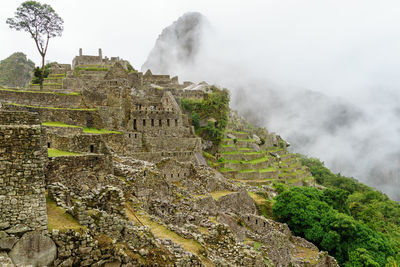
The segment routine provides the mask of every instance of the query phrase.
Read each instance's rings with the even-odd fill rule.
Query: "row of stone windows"
[[[137,119],[134,119],[133,122],[133,126],[134,130],[137,130],[137,126],[138,122]],[[147,121],[150,121],[150,124],[153,128],[155,125],[156,119],[148,119]],[[169,128],[171,125],[171,120],[169,119],[166,120],[166,124]],[[147,124],[146,119],[143,119],[142,122],[143,127],[146,127],[146,122]],[[160,118],[158,121],[158,126],[161,127],[162,127],[162,121]],[[174,119],[175,127],[178,127],[178,119]]]
[[[263,227],[266,227],[266,223],[264,220],[263,225]],[[256,219],[255,222],[255,224],[259,225],[258,224],[258,219]],[[248,221],[250,221],[250,216],[247,217]]]

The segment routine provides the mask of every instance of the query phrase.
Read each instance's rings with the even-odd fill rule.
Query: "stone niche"
[[[32,230],[41,231],[47,231],[47,222],[45,192],[43,166],[45,149],[44,151],[41,139],[42,131],[38,115],[34,113],[10,111],[0,111],[0,216],[1,228],[7,232],[18,234],[19,229],[23,232]]]

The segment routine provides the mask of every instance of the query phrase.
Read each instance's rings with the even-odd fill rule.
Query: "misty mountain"
[[[372,95],[367,103],[356,103],[341,97],[327,95],[326,93],[313,91],[306,88],[286,88],[273,83],[273,77],[259,70],[260,63],[252,61],[255,66],[247,65],[243,60],[242,51],[234,51],[235,55],[225,54],[224,48],[232,46],[225,42],[223,37],[219,43],[218,37],[211,29],[203,16],[196,13],[187,13],[162,32],[142,69],[150,69],[156,72],[174,74],[189,80],[207,80],[229,88],[232,93],[232,106],[254,123],[276,132],[290,142],[292,151],[321,159],[335,172],[354,177],[367,184],[381,190],[394,199],[400,200],[400,194],[396,189],[400,182],[400,150],[398,137],[400,133],[398,99],[393,95],[381,89],[374,91],[367,88],[360,92],[360,96]]]
[[[35,65],[34,62],[27,58],[25,54],[21,52],[17,52],[12,54],[12,55],[5,59],[0,61],[0,85],[12,87],[23,87],[28,84],[32,76],[32,73]]]
[[[154,73],[176,73],[176,66],[191,65],[194,59],[198,53],[201,46],[202,32],[207,23],[206,18],[201,14],[197,12],[187,12],[171,25],[165,28],[159,36],[145,63],[143,64],[141,69],[145,72],[148,68]]]

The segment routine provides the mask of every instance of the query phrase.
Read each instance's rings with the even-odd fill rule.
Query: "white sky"
[[[381,140],[385,144],[371,147],[373,154],[370,161],[362,159],[364,164],[386,158],[393,150],[397,151],[400,146],[400,122],[394,114],[400,113],[400,1],[396,0],[207,0],[134,0],[130,1],[116,0],[46,0],[65,21],[63,36],[51,40],[47,60],[70,64],[80,47],[84,54],[97,54],[98,48],[102,48],[104,56],[119,56],[130,61],[135,68],[140,69],[161,31],[184,13],[190,11],[200,12],[207,17],[214,31],[212,45],[206,47],[205,60],[198,69],[204,70],[196,76],[209,81],[219,81],[224,84],[240,82],[250,85],[251,77],[266,81],[280,88],[306,88],[333,96],[339,96],[358,105],[372,118],[371,122],[347,132],[342,132],[333,142],[322,139],[324,146],[308,149],[318,155],[332,155],[351,154],[355,147],[349,136],[356,140],[363,136],[377,141]],[[10,0],[0,0],[0,60],[18,51],[23,52],[36,63],[40,62],[39,54],[27,33],[9,29],[5,19],[13,16],[16,9],[22,1]],[[282,127],[277,129],[282,133],[295,122],[282,122]],[[262,106],[264,99],[271,96],[260,93],[255,96]],[[355,166],[360,156],[352,156]],[[326,118],[330,114],[314,114]],[[308,129],[292,129],[296,131],[303,131]]]
[[[215,29],[224,46],[214,48],[225,53],[244,66],[254,68],[258,75],[268,75],[276,84],[302,87],[318,90],[322,87],[332,94],[348,93],[349,89],[355,89],[367,86],[396,86],[400,84],[400,52],[400,1],[338,0],[228,0],[158,0],[123,1],[119,0],[108,1],[100,0],[49,0],[47,1],[65,21],[64,36],[51,39],[47,59],[69,64],[82,46],[84,54],[97,54],[97,49],[102,47],[104,56],[119,56],[130,61],[136,68],[140,68],[163,28],[169,25],[186,11],[197,11],[204,14]],[[9,29],[5,21],[7,17],[12,17],[17,7],[22,1],[8,0],[1,0],[0,19],[0,33],[1,39],[0,60],[17,51],[23,52],[38,64],[40,59],[33,42],[27,33]]]

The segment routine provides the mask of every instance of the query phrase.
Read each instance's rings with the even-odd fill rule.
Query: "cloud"
[[[272,35],[267,38],[253,28],[246,29],[237,28],[234,36],[215,27],[211,19],[211,26],[197,34],[195,30],[189,39],[196,40],[201,45],[196,54],[191,54],[185,59],[175,57],[176,52],[168,55],[158,53],[157,43],[147,62],[157,62],[162,56],[164,70],[173,75],[179,74],[183,80],[208,81],[230,88],[233,96],[232,105],[256,123],[280,134],[291,143],[294,151],[319,158],[335,171],[358,179],[385,192],[395,199],[400,200],[400,195],[392,189],[400,183],[399,167],[400,157],[400,115],[397,71],[395,68],[398,63],[392,60],[396,49],[383,40],[363,43],[367,40],[373,40],[371,33],[362,32],[363,26],[355,21],[349,24],[350,30],[342,32],[337,36],[331,36],[333,29],[326,26],[324,32],[321,25],[314,29],[306,17],[292,19],[297,22],[301,20],[300,29]],[[163,49],[167,51],[170,44],[173,50],[179,47],[175,43],[184,42],[174,36],[174,42],[162,42]],[[168,35],[178,26],[174,24],[158,38],[169,41]],[[145,66],[157,68],[157,64]],[[344,21],[339,23],[339,27],[345,25]],[[327,19],[319,15],[323,22]],[[271,30],[269,25],[264,31]],[[358,35],[352,35],[357,29]],[[275,26],[282,31],[282,26]],[[235,41],[228,40],[235,36]],[[385,46],[378,46],[377,42]]]

